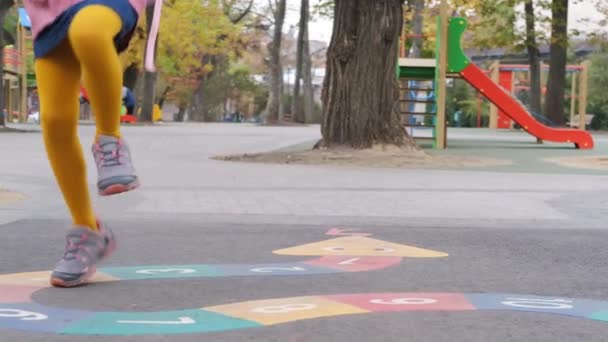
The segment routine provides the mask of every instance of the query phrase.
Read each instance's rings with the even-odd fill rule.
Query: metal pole
[[[25,45],[25,28],[21,25],[19,25],[19,40],[20,48],[21,66],[20,70],[21,76],[21,92],[20,115],[20,121],[25,122],[27,119],[27,53]]]
[[[586,120],[587,110],[588,90],[589,68],[591,65],[591,61],[586,61],[582,63],[583,69],[579,78],[580,85],[579,90],[579,130],[586,130]]]
[[[446,122],[446,93],[448,41],[448,7],[447,0],[441,0],[440,9],[440,22],[441,32],[439,32],[440,41],[438,71],[438,83],[437,87],[438,91],[437,98],[437,109],[436,130],[437,134],[436,141],[436,148],[441,149],[445,149],[447,145],[446,137],[447,133]]]
[[[498,117],[498,108],[492,103],[490,104],[489,123],[489,128],[492,129],[497,129]],[[499,84],[500,72],[500,61],[496,61],[492,64],[491,69],[491,79],[497,84]]]
[[[571,91],[570,118],[570,127],[574,127],[574,122],[576,109],[577,99],[577,73],[572,73],[571,87]]]
[[[482,101],[481,94],[478,93],[477,96],[477,128],[481,128],[481,117],[483,108],[482,105],[483,105]]]

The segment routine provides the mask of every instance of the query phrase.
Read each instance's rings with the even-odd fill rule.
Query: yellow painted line
[[[52,287],[49,283],[50,271],[40,271],[38,272],[31,272],[19,273],[0,275],[0,284],[21,285],[25,286],[40,287],[42,288],[47,287]]]
[[[203,308],[203,310],[210,311],[229,316],[252,321],[265,325],[272,325],[295,321],[325,317],[337,316],[355,314],[367,313],[370,311],[353,306],[314,296],[308,296],[306,297],[296,297],[276,299],[251,301]]]
[[[273,253],[281,255],[304,256],[324,256],[328,255],[341,256],[395,256],[417,258],[426,258],[447,257],[447,253],[390,242],[367,237],[357,236],[348,236],[287,248],[274,251]]]
[[[0,275],[0,284],[17,285],[29,286],[42,288],[51,287],[49,282],[51,271],[40,271],[38,272],[33,272],[19,273]],[[95,282],[106,282],[117,281],[120,279],[98,272],[89,281],[90,283]]]

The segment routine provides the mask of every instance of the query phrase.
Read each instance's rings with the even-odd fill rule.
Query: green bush
[[[460,122],[460,127],[477,127],[477,118],[478,110],[477,92],[463,80],[455,79],[449,88],[447,88],[447,96],[446,107],[447,119],[451,126],[455,126],[454,115],[457,111],[461,111]],[[487,127],[488,123],[488,119],[489,107],[487,101],[482,101],[481,116],[481,127]]]
[[[608,96],[606,96],[606,89],[608,89],[608,49],[604,48],[602,52],[594,54],[591,59],[591,66],[589,72],[589,103],[587,113],[593,114],[594,117],[591,123],[591,128],[597,130],[604,129],[608,129]]]
[[[608,128],[608,113],[604,111],[596,110],[594,112],[593,108],[589,108],[591,109],[590,113],[595,113],[593,118],[590,124],[590,128],[594,130],[607,130]]]

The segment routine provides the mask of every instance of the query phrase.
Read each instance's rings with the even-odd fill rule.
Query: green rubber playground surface
[[[564,158],[608,158],[608,134],[603,132],[594,133],[595,145],[594,150],[579,150],[570,144],[546,143],[538,144],[535,138],[524,132],[516,130],[497,130],[469,128],[449,128],[447,139],[449,147],[445,150],[433,149],[433,144],[431,140],[420,140],[416,143],[429,154],[435,156],[457,156],[497,159],[507,161],[506,165],[493,165],[481,167],[444,166],[438,167],[427,166],[423,168],[434,169],[484,171],[497,172],[525,173],[566,174],[597,175],[604,175],[608,172],[605,168],[573,167],[549,161],[553,159]],[[276,150],[282,152],[299,152],[311,149],[318,140],[293,145]]]
[[[433,150],[430,142],[422,141],[417,144],[422,147],[431,155],[470,156],[510,160],[510,165],[492,166],[484,167],[482,170],[504,172],[544,173],[559,174],[591,174],[606,175],[606,170],[577,167],[570,167],[548,161],[548,159],[564,158],[591,157],[608,158],[608,135],[604,133],[594,134],[595,146],[594,150],[579,150],[568,144],[545,143],[537,144],[535,138],[521,131],[503,130],[475,129],[462,128],[456,129],[451,128],[448,134],[448,150]]]

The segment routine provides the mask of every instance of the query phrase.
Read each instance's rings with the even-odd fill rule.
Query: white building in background
[[[328,46],[327,42],[315,40],[310,40],[310,48],[313,68],[312,69],[312,80],[314,91],[314,99],[317,104],[321,105],[321,94],[326,71],[325,65]],[[292,94],[294,89],[296,73],[295,66],[296,44],[288,44],[282,52],[283,58],[283,71],[284,93],[286,95]],[[268,75],[264,74],[265,75],[255,75],[254,80],[260,83],[268,83]],[[295,31],[290,33],[293,37],[290,39],[295,42]]]
[[[321,93],[325,76],[326,70],[325,68],[312,68],[312,81],[314,92],[314,97],[315,103],[321,103]],[[285,94],[292,94],[295,86],[296,70],[288,67],[284,69],[283,78]]]

